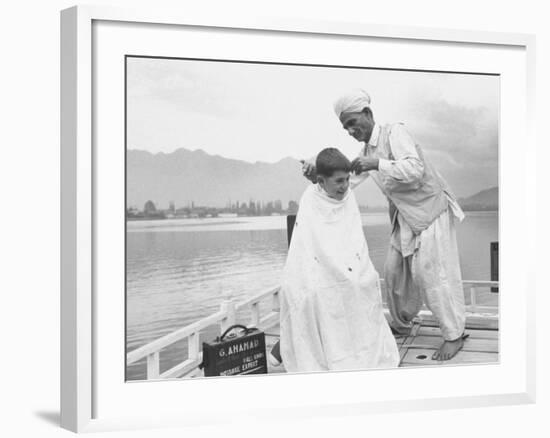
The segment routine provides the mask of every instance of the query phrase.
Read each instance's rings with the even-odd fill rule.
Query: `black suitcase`
[[[226,330],[221,336],[216,338],[213,342],[203,342],[203,360],[199,367],[204,369],[204,374],[206,377],[215,376],[224,376],[248,374],[267,374],[267,368],[265,338],[265,333],[256,328],[248,328],[242,325],[233,325]],[[227,334],[237,328],[243,329],[238,333]]]

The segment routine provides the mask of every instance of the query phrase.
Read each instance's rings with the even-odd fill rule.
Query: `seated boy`
[[[350,162],[341,152],[334,148],[327,148],[320,152],[316,159],[317,183],[308,187],[302,196],[281,283],[281,327],[280,356],[287,372],[379,368],[397,367],[400,361],[397,347],[383,313],[378,275],[369,257],[367,244],[363,232],[360,214],[354,194],[349,188]],[[277,356],[277,345],[270,356]]]

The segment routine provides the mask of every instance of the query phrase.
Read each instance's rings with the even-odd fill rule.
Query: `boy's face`
[[[319,183],[324,189],[330,197],[341,201],[344,197],[349,187],[349,183],[350,173],[345,171],[336,171],[329,177],[323,176],[319,176]]]

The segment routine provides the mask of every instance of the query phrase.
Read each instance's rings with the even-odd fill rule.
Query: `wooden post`
[[[221,311],[225,312],[226,316],[222,319],[221,324],[221,334],[231,326],[235,324],[236,318],[236,307],[231,292],[226,292],[223,294],[224,298],[221,305]]]
[[[498,258],[499,250],[499,241],[495,242],[490,242],[490,259],[491,281],[498,281],[499,275],[499,266],[498,262],[499,256]],[[492,287],[490,292],[498,292],[498,287]]]
[[[477,310],[477,292],[475,287],[474,286],[470,286],[470,303],[471,311],[475,313]]]
[[[199,332],[193,332],[188,338],[188,355],[189,359],[198,359],[199,355],[200,346],[199,343]]]
[[[250,325],[253,327],[259,327],[260,323],[260,303],[258,302],[253,302],[251,305],[251,316]]]
[[[278,290],[274,292],[272,298],[272,310],[275,311],[280,311],[280,305],[279,294],[279,290]]]
[[[288,215],[287,218],[287,235],[288,245],[290,245],[292,235],[296,220],[296,215]]]
[[[160,375],[160,359],[159,352],[157,351],[147,356],[147,379],[149,380],[154,379],[158,379]]]

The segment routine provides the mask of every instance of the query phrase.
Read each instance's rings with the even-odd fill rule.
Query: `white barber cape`
[[[330,198],[318,184],[312,185],[306,189],[301,199],[281,284],[281,354],[286,372],[297,372],[397,367],[400,361],[397,346],[383,313],[378,274],[369,257],[367,244],[363,232],[360,214],[354,194],[350,189],[342,201]]]

